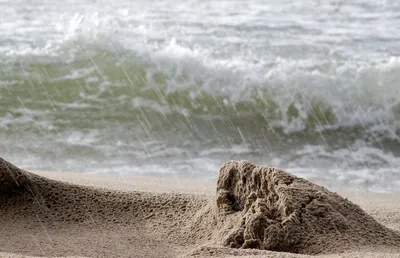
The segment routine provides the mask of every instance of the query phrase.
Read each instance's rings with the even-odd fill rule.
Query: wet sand
[[[11,257],[43,256],[50,257],[251,257],[304,257],[316,255],[320,257],[400,257],[400,195],[338,191],[340,195],[279,170],[264,168],[241,162],[226,163],[221,170],[218,182],[185,179],[108,175],[92,175],[80,173],[26,172],[1,159],[0,166],[0,257]]]

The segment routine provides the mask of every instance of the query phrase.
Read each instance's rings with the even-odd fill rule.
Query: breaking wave
[[[226,62],[205,56],[201,51],[183,46],[173,40],[158,49],[140,53],[125,48],[119,44],[91,46],[68,42],[69,49],[58,57],[42,55],[20,55],[13,59],[8,58],[8,64],[4,68],[1,76],[0,87],[1,127],[20,122],[18,109],[23,108],[33,114],[38,112],[49,113],[54,116],[61,112],[65,119],[79,117],[95,120],[99,119],[126,120],[140,112],[154,113],[167,117],[181,117],[212,120],[254,120],[258,126],[267,126],[287,134],[313,130],[322,131],[352,128],[363,133],[371,133],[397,139],[400,119],[400,90],[397,85],[400,80],[400,59],[394,58],[372,62],[341,60],[293,60],[278,58],[255,65],[233,60]],[[14,100],[17,95],[19,102]]]

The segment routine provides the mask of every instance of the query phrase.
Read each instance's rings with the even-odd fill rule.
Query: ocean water
[[[42,170],[151,175],[174,177],[217,178],[220,165],[225,161],[233,159],[246,159],[258,164],[276,166],[331,188],[393,192],[400,192],[400,2],[392,0],[334,1],[191,0],[185,2],[173,0],[154,1],[68,0],[52,1],[0,0],[0,155],[25,169]]]

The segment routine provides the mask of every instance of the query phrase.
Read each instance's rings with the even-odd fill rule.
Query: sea
[[[0,0],[0,156],[25,169],[104,174],[143,175],[211,180],[217,179],[219,167],[227,160],[248,160],[257,164],[278,167],[331,189],[342,189],[381,192],[400,192],[400,1],[394,0],[190,0],[186,1],[168,0],[58,0]]]

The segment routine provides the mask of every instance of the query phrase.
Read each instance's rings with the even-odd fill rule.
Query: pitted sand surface
[[[194,213],[206,200],[183,194],[156,194],[141,192],[121,192],[74,185],[49,179],[24,171],[1,159],[0,164],[0,218],[1,226],[0,251],[23,253],[29,255],[80,255],[98,257],[117,257],[141,257],[145,256],[160,257],[172,257],[177,255],[176,246],[185,246],[185,242],[175,242],[174,235],[181,233],[174,229],[186,221],[188,216]]]
[[[385,245],[400,248],[400,235],[378,223],[375,219],[362,210],[359,206],[340,196],[308,181],[294,176],[279,169],[257,166],[245,161],[240,162],[228,162],[221,167],[217,189],[217,200],[218,212],[233,217],[231,213],[240,213],[236,219],[229,220],[229,224],[236,223],[224,241],[224,245],[236,248],[252,248],[296,253],[313,254],[342,252],[357,246]]]

